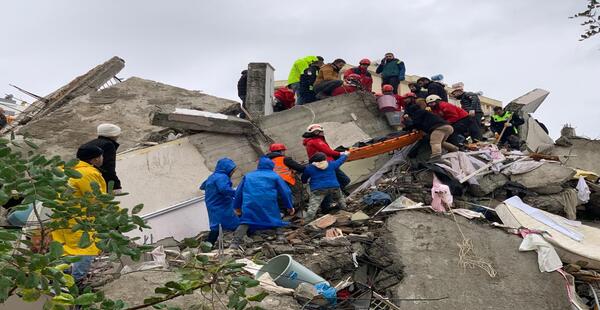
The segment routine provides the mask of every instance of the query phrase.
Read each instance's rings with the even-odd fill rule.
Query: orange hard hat
[[[411,92],[409,92],[405,94],[404,93],[403,97],[412,97],[416,98],[417,97],[415,93]]]
[[[270,145],[269,150],[271,152],[279,151],[283,151],[287,150],[286,146],[284,144],[280,143],[274,143]]]
[[[385,92],[389,92],[393,91],[393,86],[388,84],[382,86],[382,91]]]

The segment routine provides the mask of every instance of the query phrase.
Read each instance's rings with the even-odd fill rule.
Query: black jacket
[[[284,164],[289,168],[299,173],[303,172],[305,168],[305,166],[297,162],[291,158],[286,156],[285,158],[284,156]],[[278,157],[283,156],[281,153],[277,152],[272,152],[265,155],[270,159],[272,159]]]
[[[241,101],[245,103],[246,99],[247,89],[247,74],[242,74],[242,75],[238,81],[237,87],[238,91],[238,95],[241,100]]]
[[[437,95],[442,98],[442,101],[448,102],[448,95],[443,84],[433,81],[432,81],[427,85],[427,89],[428,95],[433,95],[433,94]]]
[[[406,108],[406,113],[410,118],[405,121],[405,130],[409,130],[416,129],[421,130],[427,133],[430,133],[437,128],[444,125],[448,125],[448,122],[447,122],[439,116],[428,111],[422,109],[416,104],[412,104]]]
[[[461,106],[464,110],[468,112],[472,110],[473,110],[477,113],[481,113],[482,111],[481,107],[480,100],[477,94],[470,92],[464,92],[459,99],[460,99]]]
[[[119,144],[111,138],[99,136],[98,138],[86,143],[100,147],[104,151],[103,156],[104,160],[102,165],[100,168],[101,173],[107,184],[111,181],[115,182],[114,183],[113,189],[121,189],[121,182],[117,176],[115,168],[116,166],[116,154]]]

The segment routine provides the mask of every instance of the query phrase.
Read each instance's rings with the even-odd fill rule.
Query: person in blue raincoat
[[[235,191],[232,187],[231,176],[237,167],[234,161],[228,158],[222,158],[217,161],[215,172],[211,175],[201,184],[200,189],[205,191],[205,201],[209,217],[210,229],[210,233],[207,241],[213,244],[217,241],[219,234],[219,224],[225,230],[235,231],[239,225],[239,219],[234,212],[233,205],[233,200],[235,195]]]
[[[292,203],[291,192],[289,188],[278,174],[273,171],[274,165],[273,161],[267,157],[263,156],[259,159],[257,169],[245,175],[238,186],[235,194],[234,203],[234,208],[237,214],[240,214],[240,225],[236,230],[230,248],[238,250],[248,231],[272,229],[276,229],[278,238],[282,240],[284,239],[281,228],[290,224],[282,220],[278,203],[278,196],[281,197],[281,201],[291,216],[295,213]]]

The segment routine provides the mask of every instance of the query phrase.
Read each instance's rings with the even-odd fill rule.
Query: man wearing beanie
[[[117,140],[121,133],[121,128],[113,124],[105,123],[99,125],[97,128],[97,132],[98,138],[88,142],[87,144],[97,146],[103,150],[104,163],[99,168],[107,184],[111,181],[113,182],[113,189],[116,193],[120,193],[122,188],[121,183],[116,173],[116,153],[119,146]]]
[[[302,182],[305,183],[309,182],[311,192],[310,196],[308,209],[304,216],[305,223],[308,223],[314,219],[318,211],[322,201],[329,195],[337,202],[338,206],[343,210],[346,206],[344,196],[340,188],[340,184],[336,176],[336,171],[347,159],[348,152],[342,152],[339,158],[334,161],[328,161],[326,156],[323,152],[318,152],[309,158],[310,164],[305,169],[302,175]]]
[[[83,197],[85,193],[92,192],[92,183],[98,183],[101,193],[106,193],[106,184],[100,172],[97,168],[102,165],[103,159],[103,150],[95,145],[87,144],[83,144],[77,151],[77,157],[80,161],[73,169],[79,172],[82,176],[77,179],[71,177],[68,181],[69,185],[73,188],[75,197]],[[83,231],[73,231],[69,228],[52,231],[52,239],[63,244],[64,255],[79,256],[82,258],[77,262],[73,263],[71,273],[76,282],[80,283],[82,281],[89,270],[94,257],[98,255],[100,251],[93,242],[86,248],[80,248],[78,244],[83,234]],[[76,219],[69,219],[69,225],[73,227],[76,223]],[[94,240],[92,234],[89,239]]]

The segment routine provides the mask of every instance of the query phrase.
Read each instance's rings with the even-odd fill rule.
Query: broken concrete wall
[[[152,228],[143,232],[134,231],[132,236],[151,236],[155,240],[171,236],[179,240],[197,235],[201,231],[208,230],[208,215],[202,198],[204,194],[199,188],[200,183],[206,179],[212,172],[205,166],[203,157],[187,138],[183,138],[152,147],[136,150],[119,155],[117,159],[117,173],[121,180],[124,191],[131,194],[119,198],[123,207],[131,208],[140,203],[144,203],[144,208],[139,215],[146,219]],[[177,221],[178,225],[171,225]]]
[[[390,249],[390,256],[399,258],[404,266],[404,279],[395,289],[394,299],[441,299],[425,301],[402,301],[394,302],[402,309],[462,309],[492,309],[503,310],[526,309],[570,309],[564,280],[559,273],[539,273],[536,252],[519,252],[520,238],[496,229],[458,217],[458,222],[466,237],[473,242],[473,251],[486,261],[491,262],[498,275],[492,278],[481,268],[463,269],[459,264],[459,249],[457,244],[463,241],[461,234],[451,217],[414,211],[402,211],[388,221],[387,226],[391,232],[389,241]]]
[[[219,158],[226,157],[231,159],[236,163],[237,168],[232,178],[233,182],[237,183],[245,173],[256,169],[258,158],[258,153],[248,137],[241,135],[234,135],[203,132],[189,136],[189,142],[196,147],[204,159],[204,164],[213,172]]]
[[[248,78],[247,83],[246,106],[248,112],[255,118],[265,115],[269,115],[273,113],[273,106],[272,106],[274,90],[274,68],[268,63],[250,63],[248,66]]]
[[[96,137],[96,125],[107,122],[114,123],[122,128],[122,134],[119,139],[120,151],[129,149],[147,140],[151,132],[163,129],[150,124],[152,114],[164,110],[172,110],[178,107],[195,109],[212,112],[225,113],[235,110],[238,106],[237,102],[204,94],[198,91],[192,91],[140,78],[132,77],[123,82],[116,85],[72,100],[62,107],[48,114],[42,118],[35,119],[19,129],[17,133],[33,137],[40,147],[41,151],[49,155],[73,156],[78,146]]]
[[[573,145],[569,147],[561,146],[556,146],[553,151],[552,155],[558,155],[562,163],[570,167],[591,171],[600,174],[600,162],[598,159],[600,152],[600,140],[594,140],[581,137],[572,137],[568,139]]]

